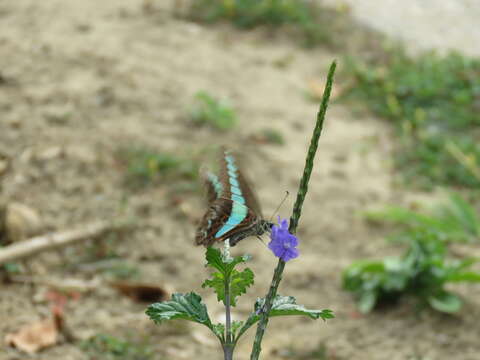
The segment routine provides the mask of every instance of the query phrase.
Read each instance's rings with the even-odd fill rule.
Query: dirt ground
[[[222,309],[212,294],[200,287],[204,272],[204,250],[193,246],[195,223],[205,209],[200,194],[172,194],[173,183],[165,183],[133,190],[124,184],[124,168],[117,162],[120,148],[147,148],[186,156],[223,143],[242,154],[244,167],[259,194],[265,217],[271,214],[287,190],[292,193],[279,213],[287,218],[293,203],[318,105],[304,96],[310,82],[323,83],[329,63],[343,55],[321,48],[306,51],[285,37],[268,38],[260,31],[240,32],[227,26],[206,27],[173,16],[169,2],[159,4],[128,0],[108,1],[19,0],[0,3],[0,118],[0,151],[11,159],[11,168],[3,183],[3,198],[28,205],[39,212],[44,230],[63,230],[94,221],[124,218],[135,219],[138,228],[109,245],[123,261],[138,269],[138,280],[162,284],[178,292],[196,291],[203,296],[215,320],[220,318]],[[382,256],[395,251],[383,240],[383,231],[369,226],[360,215],[364,210],[431,196],[427,194],[414,194],[397,185],[390,165],[391,135],[386,122],[354,112],[335,102],[329,110],[299,230],[301,256],[287,265],[280,293],[297,297],[298,302],[312,308],[331,308],[337,317],[325,323],[296,317],[271,321],[263,347],[263,359],[303,358],[323,344],[330,359],[382,360],[433,359],[479,360],[480,287],[456,287],[458,293],[469,296],[462,311],[454,317],[427,312],[415,316],[410,304],[365,316],[358,315],[351,296],[340,289],[341,271],[354,260]],[[66,322],[78,341],[64,342],[29,358],[40,359],[91,359],[78,344],[82,340],[99,333],[143,340],[157,352],[153,359],[222,359],[218,345],[200,325],[178,323],[156,326],[144,315],[145,307],[104,287],[67,303]],[[49,314],[44,285],[8,284],[0,288],[0,339],[25,324]],[[78,245],[40,255],[24,264],[28,274],[59,279],[104,279],[105,273],[88,271],[85,247]],[[231,100],[240,121],[235,131],[220,134],[208,128],[192,128],[187,115],[195,93],[200,89]],[[263,244],[253,238],[240,243],[233,251],[254,255],[250,265],[256,275],[255,285],[241,298],[233,317],[246,318],[256,297],[265,295],[276,260]],[[282,132],[286,145],[259,144],[250,138],[266,127]],[[253,330],[237,348],[236,359],[249,359]],[[1,343],[0,359],[24,359],[29,357]]]

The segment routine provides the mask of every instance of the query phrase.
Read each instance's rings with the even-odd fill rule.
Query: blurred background
[[[0,3],[0,359],[221,359],[218,345],[205,328],[177,321],[156,327],[144,314],[147,304],[167,299],[172,292],[196,291],[202,295],[215,321],[222,321],[222,307],[211,292],[201,288],[205,250],[192,245],[196,226],[206,208],[198,170],[202,165],[214,169],[219,146],[226,145],[236,153],[261,202],[264,217],[269,218],[288,190],[291,194],[279,211],[283,218],[290,215],[329,65],[336,58],[338,67],[331,101],[299,227],[300,257],[287,265],[279,293],[293,296],[308,308],[332,309],[337,317],[325,323],[301,318],[272,319],[262,347],[263,359],[374,360],[475,360],[479,354],[480,278],[478,265],[480,230],[480,69],[480,4],[473,0],[444,1],[302,0],[133,0],[101,1],[19,0]],[[255,284],[233,310],[234,319],[246,319],[256,298],[266,294],[276,260],[261,241],[250,237],[234,248],[234,255],[253,254],[249,267],[256,273]],[[249,359],[253,329],[235,350],[237,359]],[[50,234],[63,243],[52,248]]]

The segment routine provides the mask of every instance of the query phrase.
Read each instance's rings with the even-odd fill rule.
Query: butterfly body
[[[272,224],[261,217],[261,211],[255,196],[237,166],[235,158],[227,150],[223,150],[222,153],[220,175],[219,177],[211,173],[206,174],[207,196],[209,207],[203,218],[197,231],[195,241],[197,245],[211,246],[218,241],[224,241],[229,238],[230,245],[234,246],[241,240],[249,236],[258,236],[270,230]]]

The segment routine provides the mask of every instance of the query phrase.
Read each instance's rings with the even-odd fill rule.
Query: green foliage
[[[99,358],[107,360],[121,359],[132,360],[147,360],[152,359],[154,354],[152,350],[147,345],[133,343],[110,335],[102,334],[98,334],[80,344],[82,349],[90,355],[93,360]]]
[[[229,259],[224,259],[224,258],[219,250],[212,247],[208,247],[206,251],[206,255],[205,257],[207,261],[207,265],[219,271],[223,274],[228,278],[234,269],[236,265],[247,262],[251,257],[248,255],[239,256]]]
[[[308,310],[302,305],[296,304],[296,299],[291,296],[285,296],[278,295],[273,299],[273,303],[268,317],[283,316],[297,316],[299,315],[308,317],[315,320],[320,318],[324,320],[335,318],[332,311],[327,309],[323,310]],[[264,307],[265,303],[265,298],[259,298],[255,303],[254,310],[239,329],[238,338],[259,320]]]
[[[163,153],[143,148],[137,148],[135,149],[123,149],[119,151],[119,157],[126,168],[126,183],[134,187],[139,187],[160,180],[183,180],[188,182],[192,182],[198,178],[198,164],[192,159],[188,159],[164,152]]]
[[[204,286],[211,286],[217,293],[218,300],[224,300],[226,324],[212,324],[209,317],[206,306],[202,302],[201,297],[193,293],[185,294],[174,294],[171,300],[150,305],[146,312],[149,317],[157,323],[173,319],[180,319],[193,321],[206,325],[220,341],[225,359],[232,359],[235,347],[240,337],[254,324],[258,322],[257,330],[250,359],[258,360],[261,349],[261,344],[269,317],[280,316],[302,315],[314,319],[321,318],[325,320],[335,317],[331,310],[309,310],[301,305],[296,304],[295,298],[276,295],[286,262],[279,258],[269,290],[265,299],[258,299],[254,306],[254,310],[245,321],[231,321],[231,302],[228,298],[235,298],[246,291],[247,287],[253,283],[253,271],[236,271],[235,266],[246,261],[249,257],[231,257],[229,252],[230,246],[228,239],[224,244],[223,254],[212,248],[207,249],[206,255],[207,265],[218,271],[213,274],[213,278],[204,282]],[[333,83],[333,78],[337,62],[333,62],[329,70],[324,94],[317,118],[306,160],[304,172],[300,184],[289,227],[290,233],[295,233],[301,213],[302,206],[308,189],[308,185],[319,140]],[[219,286],[223,282],[224,287]]]
[[[20,274],[22,271],[22,269],[19,263],[12,262],[8,262],[3,265],[3,269],[9,274]]]
[[[206,325],[207,327],[212,328],[213,326],[209,317],[206,306],[202,301],[201,297],[197,294],[192,292],[185,294],[177,293],[173,294],[171,300],[153,304],[148,307],[146,313],[154,322],[159,323],[167,320],[178,319],[182,319],[191,321]]]
[[[135,266],[122,261],[116,262],[112,264],[104,269],[104,273],[110,277],[117,279],[129,279],[133,278],[138,277],[139,273],[139,269]]]
[[[236,298],[241,295],[246,293],[246,289],[251,286],[254,282],[254,275],[252,271],[248,268],[247,268],[240,272],[234,269],[231,273],[230,278],[231,293],[230,294],[230,306],[236,306]],[[216,272],[211,275],[213,279],[206,279],[202,285],[203,288],[208,287],[212,287],[217,295],[217,300],[225,303],[225,278],[223,273]]]
[[[430,214],[426,214],[409,210],[401,207],[391,207],[379,212],[371,212],[367,213],[367,217],[371,220],[378,221],[386,221],[400,225],[404,228],[404,231],[394,235],[393,238],[398,240],[407,239],[414,233],[420,231],[424,233],[428,232],[433,233],[439,240],[447,242],[471,242],[480,240],[480,216],[474,207],[457,194],[452,193],[449,197],[448,201],[432,209]]]
[[[363,102],[372,111],[396,124],[401,140],[397,151],[396,164],[408,181],[413,181],[420,186],[429,188],[435,184],[443,184],[474,188],[480,185],[479,167],[480,159],[480,135],[477,130],[480,124],[480,88],[478,80],[480,76],[480,60],[466,57],[456,53],[440,56],[433,53],[427,53],[415,58],[408,57],[402,49],[395,48],[386,52],[369,63],[350,59],[345,70],[353,78],[353,84],[344,95],[344,98],[355,98]]]
[[[449,203],[439,207],[430,216],[399,208],[392,208],[382,213],[370,214],[375,220],[387,220],[403,225],[405,230],[393,238],[408,245],[405,253],[399,257],[391,257],[378,261],[359,261],[354,263],[345,270],[343,276],[343,285],[346,290],[353,292],[357,300],[360,311],[366,313],[372,310],[377,304],[393,302],[404,296],[412,296],[418,298],[421,306],[429,306],[441,312],[453,313],[459,310],[462,304],[458,296],[446,290],[445,285],[455,282],[480,282],[480,274],[469,269],[480,260],[475,258],[455,259],[449,256],[447,247],[450,242],[457,241],[471,241],[479,237],[480,222],[478,216],[470,205],[457,195],[451,195]]]
[[[291,296],[285,296],[277,295],[274,300],[272,307],[269,314],[270,317],[279,316],[284,316],[301,315],[306,316],[312,319],[321,319],[325,320],[334,318],[333,312],[330,310],[310,310],[306,309],[303,305],[296,304],[296,299]],[[264,306],[265,302],[265,299],[257,299],[255,306],[255,314],[259,313]]]
[[[207,265],[219,271],[212,274],[212,279],[206,280],[202,286],[213,288],[219,301],[226,303],[225,289],[227,284],[230,298],[230,305],[235,305],[235,299],[240,295],[245,293],[247,288],[253,283],[254,272],[247,268],[242,271],[235,270],[236,266],[247,261],[250,256],[239,256],[232,258],[225,258],[218,249],[210,247],[206,252]],[[211,329],[215,336],[225,343],[225,333],[226,329],[224,324],[212,324],[206,306],[198,294],[191,292],[187,294],[173,293],[171,300],[153,304],[147,308],[146,313],[154,322],[159,324],[167,320],[180,319],[196,322],[204,325]],[[269,317],[282,316],[303,315],[315,320],[321,318],[326,320],[334,317],[331,310],[308,310],[304,306],[296,304],[295,297],[277,295],[273,301],[273,305],[269,313]],[[258,321],[265,304],[265,299],[257,299],[254,309],[246,321],[234,321],[231,325],[232,340],[234,345],[243,333]]]
[[[230,290],[229,297],[231,306],[236,306],[236,298],[245,293],[247,288],[251,286],[254,282],[254,273],[248,268],[247,268],[240,272],[234,268],[238,264],[246,262],[249,258],[248,256],[238,256],[227,261],[222,258],[221,252],[217,249],[211,247],[207,249],[206,255],[207,265],[219,271],[211,274],[212,279],[205,280],[201,287],[211,287],[217,295],[217,299],[225,304],[226,303],[225,292],[225,287],[228,283]]]
[[[303,0],[197,0],[192,3],[190,11],[191,17],[198,21],[207,22],[215,22],[221,20],[227,20],[231,22],[236,26],[240,28],[248,29],[260,26],[267,26],[271,28],[277,28],[282,26],[289,25],[298,30],[302,35],[307,46],[312,46],[322,42],[329,42],[328,25],[324,24],[330,19],[322,14],[326,10],[321,10],[311,2]]]
[[[285,144],[285,140],[281,132],[278,131],[274,129],[268,128],[266,128],[262,130],[260,134],[261,138],[263,138],[265,142],[276,145],[283,145]]]
[[[234,128],[237,122],[237,118],[234,109],[226,102],[218,100],[214,97],[205,91],[200,91],[195,96],[195,102],[191,111],[191,116],[194,122],[199,125],[208,125],[217,130],[226,131]]]

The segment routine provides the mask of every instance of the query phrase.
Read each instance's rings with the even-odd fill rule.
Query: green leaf
[[[158,324],[163,322],[163,321],[175,319],[183,319],[199,323],[205,325],[213,330],[213,326],[208,315],[207,309],[201,298],[198,294],[191,292],[186,294],[177,293],[173,294],[171,300],[152,304],[147,308],[146,313],[154,322]]]
[[[328,309],[322,310],[310,310],[301,305],[296,304],[296,299],[291,296],[285,296],[277,295],[274,300],[268,317],[282,316],[303,315],[315,320],[321,318],[324,320],[331,319],[335,317],[332,311]],[[265,303],[265,298],[258,298],[254,307],[254,312],[252,312],[240,330],[236,340],[260,319],[261,312]]]
[[[225,282],[223,274],[219,273],[220,272],[216,272],[211,275],[212,279],[206,279],[202,285],[202,288],[211,287],[217,295],[217,299],[220,303],[221,300],[225,305]]]
[[[230,295],[231,303],[232,307],[236,305],[236,298],[242,294],[246,293],[246,289],[251,286],[254,282],[254,274],[252,270],[247,268],[240,272],[233,270],[231,277],[230,290],[231,294]]]
[[[446,280],[446,281],[451,282],[471,282],[476,283],[480,282],[480,274],[475,272],[458,272],[450,274],[449,274]]]
[[[216,323],[218,324],[213,324],[213,328],[212,329],[214,333],[215,333],[218,338],[223,339],[224,339],[225,329],[225,325],[221,323]]]
[[[225,267],[220,250],[216,249],[212,247],[208,247],[206,251],[206,257],[207,265],[212,267],[222,272],[224,271]]]
[[[472,236],[480,236],[480,219],[475,209],[456,193],[451,193],[450,196],[451,205],[450,208],[445,209],[447,213],[454,217],[456,221],[460,223],[464,230],[465,231],[470,232]]]
[[[471,257],[460,260],[459,261],[459,262],[455,267],[456,270],[461,270],[469,268],[469,267],[478,262],[480,262],[480,258],[476,257]]]
[[[385,221],[393,223],[405,225],[413,227],[416,226],[436,227],[441,226],[441,222],[439,220],[427,215],[425,215],[399,207],[389,207],[382,211],[371,212],[367,212],[366,215],[367,219],[374,221]]]
[[[232,323],[231,328],[232,332],[234,335],[235,336],[237,332],[244,324],[244,323],[245,322],[241,321],[234,320]]]
[[[254,283],[254,275],[252,271],[248,268],[240,272],[234,269],[230,273],[230,306],[236,306],[236,298],[242,294],[246,293],[246,289]],[[212,279],[206,279],[202,285],[203,288],[207,287],[211,287],[217,295],[217,300],[222,301],[225,305],[225,278],[223,274],[218,272],[212,273]]]
[[[358,305],[360,312],[365,314],[370,312],[374,307],[376,303],[377,299],[377,295],[376,292],[372,291],[367,291],[369,292],[363,292],[359,298],[358,303]]]
[[[327,309],[325,310],[311,310],[307,309],[302,305],[296,304],[296,299],[291,296],[285,296],[277,295],[274,300],[272,307],[269,314],[270,317],[279,316],[301,315],[309,317],[312,319],[316,319],[321,318],[324,320],[334,318],[333,312]],[[263,307],[265,300],[263,299],[258,299],[255,305],[256,311],[259,311]]]
[[[251,257],[247,255],[234,257],[231,262],[224,262],[222,256],[221,251],[212,247],[208,247],[206,253],[206,257],[207,265],[218,270],[222,274],[227,278],[229,277],[232,271],[237,264],[247,262]]]
[[[454,313],[459,311],[462,305],[461,299],[457,296],[447,291],[443,291],[433,296],[431,296],[427,299],[429,304],[435,309],[441,312],[450,313]]]

